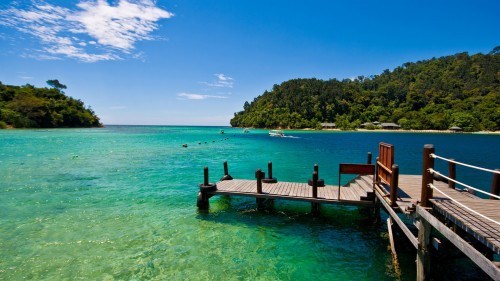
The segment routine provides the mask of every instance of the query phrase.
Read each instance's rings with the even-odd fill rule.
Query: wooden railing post
[[[495,173],[494,175],[493,173],[493,179],[492,184],[491,193],[498,196],[500,192],[500,174]],[[498,199],[492,196],[490,196],[490,199],[498,200]],[[495,171],[500,171],[500,169],[495,169]]]
[[[313,198],[317,198],[318,179],[318,172],[316,171],[314,171],[312,175],[313,182],[312,189],[312,196]]]
[[[433,144],[424,144],[423,157],[422,182],[421,189],[421,198],[420,203],[422,207],[430,207],[429,199],[433,197],[433,192],[429,185],[433,183],[433,175],[429,171],[429,169],[434,169],[434,159],[430,155],[434,153],[435,150]]]
[[[272,169],[272,163],[270,160],[268,163],[268,177],[262,176],[262,182],[267,183],[277,183],[277,179],[272,177],[274,176],[271,174],[273,173]]]
[[[456,164],[452,162],[448,162],[448,177],[454,180],[456,180]],[[455,189],[455,182],[448,180],[448,187],[454,189]],[[455,159],[451,159],[449,160],[453,160]]]
[[[399,179],[399,167],[397,164],[393,164],[392,167],[392,172],[390,186],[390,202],[391,206],[394,206],[397,200]]]
[[[379,183],[379,166],[378,168],[379,157],[376,157],[375,172],[375,176],[373,177],[375,177],[374,181],[375,183]]]
[[[367,154],[367,164],[371,164],[372,160],[372,154],[373,153],[369,152]]]
[[[312,196],[313,198],[317,198],[318,179],[318,172],[316,171],[314,171],[312,175]],[[315,202],[312,202],[311,205],[312,212],[313,216],[318,216],[319,214],[319,203]],[[316,167],[318,165],[315,165],[315,169]]]
[[[204,169],[204,186],[208,186],[209,182],[209,174],[208,167],[205,166]]]
[[[220,181],[229,180],[233,180],[233,177],[229,175],[228,170],[228,166],[227,161],[224,161],[224,175],[220,180]]]
[[[263,173],[260,168],[256,171],[257,187],[257,192],[258,194],[262,194],[262,181]]]
[[[228,166],[227,161],[224,161],[223,165],[224,167],[224,175],[228,175]]]
[[[204,179],[203,183],[199,185],[200,190],[198,194],[197,205],[200,209],[208,209],[209,205],[209,201],[207,200],[212,196],[207,193],[212,192],[213,192],[217,190],[217,185],[214,183],[209,183],[209,178],[208,167],[204,166]]]

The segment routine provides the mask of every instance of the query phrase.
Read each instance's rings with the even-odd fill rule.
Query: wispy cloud
[[[201,83],[211,87],[220,88],[233,88],[234,83],[234,79],[224,74],[215,74],[213,75],[217,78],[214,81],[210,82],[199,82]]]
[[[224,99],[228,98],[224,96],[208,95],[194,94],[186,93],[179,93],[178,95],[177,93],[178,99],[185,100],[203,100],[212,98],[219,99]]]
[[[14,7],[4,10],[0,10],[0,25],[9,26],[23,33],[33,36],[39,40],[42,47],[34,52],[28,51],[26,56],[41,59],[59,59],[63,57],[71,58],[86,62],[94,62],[104,60],[117,60],[126,57],[138,57],[134,52],[136,42],[144,40],[151,40],[155,39],[152,33],[159,28],[158,20],[174,17],[172,13],[157,7],[153,0],[119,0],[117,6],[110,6],[106,0],[85,0],[79,2],[73,9],[51,5],[42,1],[32,1],[31,5],[24,9]]]

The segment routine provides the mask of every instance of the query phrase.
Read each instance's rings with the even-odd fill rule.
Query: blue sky
[[[191,0],[32,0],[2,0],[0,4],[0,81],[5,84],[18,85],[30,84],[41,87],[47,86],[45,80],[56,79],[68,86],[66,93],[92,107],[105,124],[200,125],[228,125],[233,113],[241,110],[245,101],[250,101],[275,85],[294,78],[342,79],[379,74],[386,69],[391,70],[405,63],[463,52],[476,53],[487,53],[500,43],[500,0],[484,1],[297,1],[225,0],[213,1]]]

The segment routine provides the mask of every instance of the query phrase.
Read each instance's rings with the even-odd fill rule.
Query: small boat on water
[[[224,134],[224,130],[222,128],[220,131],[220,134]]]
[[[284,132],[281,130],[270,130],[269,133],[270,136],[275,137],[284,137]]]
[[[249,133],[250,131],[248,128],[244,128],[243,133]]]

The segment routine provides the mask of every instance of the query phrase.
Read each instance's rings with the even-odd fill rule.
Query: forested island
[[[496,131],[500,129],[500,45],[489,53],[470,55],[466,52],[448,56],[415,62],[405,63],[392,71],[386,70],[379,75],[340,80],[332,79],[326,81],[317,79],[293,79],[274,86],[271,91],[266,91],[251,102],[245,102],[242,112],[235,113],[230,122],[233,127],[279,128],[312,128],[321,129],[321,122],[335,122],[339,129],[357,129],[362,123],[376,121],[398,123],[403,129],[414,130],[446,130],[453,126],[461,127],[466,131],[477,131],[481,130]]]
[[[48,128],[71,127],[102,127],[99,119],[90,107],[86,107],[82,101],[66,96],[63,90],[67,88],[66,85],[62,84],[57,80],[48,80],[47,83],[51,88],[38,88],[28,84],[23,86],[17,86],[5,85],[0,82],[0,128]]]

